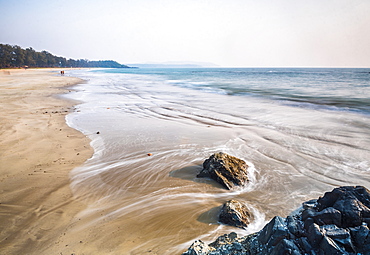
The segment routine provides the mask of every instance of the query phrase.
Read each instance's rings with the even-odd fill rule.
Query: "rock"
[[[236,233],[232,232],[233,233],[223,235],[218,237],[216,241],[208,245],[203,242],[199,240],[195,241],[183,255],[204,255],[208,254],[217,255],[232,255],[247,254],[245,248],[243,244],[246,238],[242,237],[243,238],[238,238]]]
[[[202,171],[196,177],[207,177],[211,178],[221,184],[225,187],[230,190],[238,186],[243,186],[249,181],[248,176],[248,166],[245,161],[221,152],[211,155],[208,159],[204,161]]]
[[[323,254],[334,255],[340,255],[349,254],[346,252],[337,245],[330,237],[324,236],[322,241],[320,244],[320,250],[324,251],[322,252]]]
[[[295,239],[295,243],[297,244],[299,248],[302,252],[302,254],[312,254],[313,248],[309,242],[307,237],[300,237],[302,238]]]
[[[336,208],[328,207],[330,208],[326,208],[319,212],[315,214],[313,218],[317,224],[321,225],[325,225],[332,224],[340,226],[341,224],[341,220],[342,216],[341,212],[335,209]]]
[[[269,246],[274,246],[278,244],[281,240],[289,236],[288,228],[285,222],[285,219],[279,216],[275,216],[260,232],[258,236],[258,240],[261,244]]]
[[[350,232],[352,239],[353,245],[355,248],[357,252],[365,253],[370,251],[370,232],[369,228],[365,225],[360,226],[355,228],[350,228]]]
[[[272,250],[271,255],[284,255],[289,254],[296,255],[300,255],[302,254],[300,250],[296,244],[292,241],[287,239],[284,239]]]
[[[238,238],[237,234],[234,232],[229,233],[231,234],[226,234],[217,238],[217,240],[209,245],[213,251],[208,254],[217,255],[233,255],[246,254],[246,250],[243,244],[246,238],[244,237]]]
[[[236,200],[228,200],[223,206],[219,215],[219,222],[240,228],[247,228],[251,220],[251,214],[248,209],[245,205]]]
[[[331,207],[337,210],[341,213],[341,223],[338,225],[345,228],[350,227],[355,227],[361,225],[365,218],[368,218],[370,215],[370,195],[369,191],[365,188],[360,186],[352,187],[349,186],[337,188],[330,192],[325,193],[324,197],[319,199],[317,202],[317,211],[321,211],[327,208]]]
[[[183,255],[205,255],[209,254],[210,251],[212,251],[210,247],[202,241],[200,240],[196,240],[198,241],[195,241]]]
[[[302,205],[303,209],[313,209],[315,206],[317,202],[317,199],[313,199],[302,203]]]
[[[334,207],[328,207],[330,208],[326,208],[319,212],[315,210],[310,208],[303,211],[302,214],[302,219],[305,220],[309,218],[312,218],[316,224],[320,225],[333,224],[340,226],[341,225],[342,215],[340,211],[333,208]]]
[[[215,242],[211,243],[210,246],[215,247],[213,248],[219,247],[223,245],[230,244],[234,242],[238,238],[236,233],[234,232],[229,233],[231,234],[226,234],[221,236],[217,238]]]
[[[267,254],[279,255],[286,254],[303,255],[308,254],[312,255],[317,254],[347,254],[351,255],[364,254],[370,254],[370,230],[367,224],[370,218],[370,192],[366,188],[357,186],[335,188],[317,200],[313,200],[303,203],[301,208],[292,215],[285,218],[278,216],[274,217],[262,230],[249,236],[236,238],[236,234],[225,235],[221,237],[215,242],[209,245],[211,251],[205,254],[213,255],[234,254],[260,255]]]
[[[347,229],[340,228],[335,225],[326,225],[321,227],[321,231],[325,234],[323,235],[326,236],[332,239],[347,251],[353,252],[355,251],[351,238],[350,231]]]
[[[313,223],[313,224],[309,226],[307,233],[307,237],[310,245],[315,249],[319,248],[320,245],[324,236],[324,235],[321,231],[319,226],[315,223]]]

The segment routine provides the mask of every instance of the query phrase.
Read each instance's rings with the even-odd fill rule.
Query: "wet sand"
[[[0,187],[0,254],[64,254],[65,249],[69,244],[64,242],[65,233],[77,213],[85,208],[85,204],[71,195],[69,175],[70,171],[84,162],[92,155],[92,150],[89,144],[90,140],[83,134],[67,126],[64,116],[73,110],[73,105],[77,103],[58,98],[58,94],[69,93],[68,87],[84,81],[77,78],[69,77],[67,71],[65,77],[59,74],[60,70],[42,69],[35,69],[23,70],[16,70],[0,70]]]
[[[368,118],[360,114],[298,107],[275,103],[268,100],[228,96],[169,86],[153,77],[102,73],[73,72],[88,81],[81,86],[74,86],[71,93],[62,87],[82,82],[67,72],[63,78],[57,71],[51,73],[36,70],[0,71],[1,120],[0,137],[0,254],[162,254],[182,254],[197,238],[209,243],[221,235],[235,231],[242,236],[259,230],[275,215],[285,217],[305,201],[315,198],[336,186],[359,185],[369,187],[370,179],[368,163],[369,153]],[[254,164],[253,177],[245,189],[233,192],[223,189],[206,179],[197,179],[196,175],[201,169],[202,161],[219,150]],[[218,224],[216,216],[220,206],[229,199],[239,199],[251,207],[255,220],[246,231]],[[81,104],[61,100],[55,95],[63,93],[76,100],[81,100]],[[88,135],[95,150],[93,158],[89,144],[90,140],[76,130]],[[75,130],[66,126],[66,120]]]
[[[368,163],[369,153],[368,117],[350,112],[294,106],[265,98],[212,93],[171,85],[172,77],[183,78],[168,71],[168,76],[161,78],[156,75],[137,75],[118,70],[105,72],[76,72],[72,74],[89,81],[75,88],[75,93],[68,93],[70,98],[82,101],[73,113],[67,116],[67,123],[90,137],[95,151],[94,156],[84,164],[71,172],[71,185],[74,195],[82,197],[89,206],[77,214],[71,226],[61,240],[65,246],[62,254],[155,254],[166,255],[181,254],[196,240],[200,239],[207,243],[213,242],[218,236],[232,232],[244,235],[258,231],[276,215],[286,217],[304,201],[314,199],[337,186],[358,185],[369,187],[370,179]],[[249,183],[243,190],[227,191],[210,180],[195,177],[201,171],[204,160],[219,150],[245,160],[254,166]],[[244,230],[217,223],[217,214],[222,204],[232,198],[245,203],[250,208],[255,220]],[[230,85],[238,86],[233,77],[229,77]],[[220,84],[224,84],[224,74],[219,74]],[[202,71],[197,80],[205,81]],[[314,77],[308,84],[321,80]]]

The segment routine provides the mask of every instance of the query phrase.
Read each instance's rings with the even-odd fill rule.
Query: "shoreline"
[[[66,93],[67,88],[82,82],[79,78],[59,75],[60,69],[0,69],[0,106],[2,110],[0,121],[0,191],[1,197],[0,201],[2,229],[0,233],[0,254],[58,254],[69,244],[64,244],[62,239],[74,216],[79,212],[84,209],[86,205],[74,198],[70,186],[69,172],[76,167],[81,165],[92,156],[93,151],[89,144],[91,140],[78,131],[68,126],[65,117],[77,102],[57,96]]]
[[[166,84],[167,78],[157,79],[150,75],[141,76],[107,72],[90,73],[83,71],[74,73],[67,70],[64,77],[60,75],[61,69],[54,69],[51,74],[40,70],[24,70],[0,76],[1,103],[0,154],[0,209],[3,226],[0,230],[0,254],[150,254],[181,254],[197,239],[210,243],[223,234],[233,232],[241,236],[259,231],[275,215],[286,217],[304,201],[308,201],[337,186],[358,185],[369,187],[368,165],[369,151],[365,149],[370,142],[367,130],[368,118],[350,113],[298,107],[264,99],[211,93]],[[239,158],[253,165],[253,180],[247,188],[236,192],[224,190],[211,180],[200,180],[196,176],[201,170],[204,160],[219,150]],[[220,206],[232,198],[245,202],[256,218],[245,230],[218,224],[217,215]],[[95,148],[94,156],[87,160],[79,150],[89,143]],[[68,76],[72,74],[90,81],[73,87],[82,80]],[[186,72],[177,74],[176,79],[181,78]],[[204,80],[202,73],[196,78]],[[81,130],[90,140],[76,130]],[[66,123],[75,129],[66,128]],[[225,74],[224,78],[234,79]],[[237,84],[233,81],[230,87]]]

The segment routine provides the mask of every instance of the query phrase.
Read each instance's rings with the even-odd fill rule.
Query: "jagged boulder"
[[[193,243],[191,246],[183,255],[206,255],[210,254],[219,255],[233,255],[246,254],[247,251],[242,243],[246,242],[246,237],[240,237],[239,239],[236,233],[232,232],[233,233],[223,235],[218,237],[216,241],[208,245],[199,240]]]
[[[332,192],[327,192],[323,197],[318,199],[316,209],[316,211],[321,212],[328,208],[332,208],[340,212],[341,216],[341,221],[339,225],[345,228],[350,227],[355,227],[361,225],[363,221],[368,224],[370,223],[370,196],[369,191],[365,188],[361,186],[355,187],[342,187],[334,189]],[[318,221],[317,224],[322,225]]]
[[[202,241],[200,240],[198,240],[194,242],[184,254],[185,255],[206,255],[213,250],[215,250],[211,248],[211,247]]]
[[[225,187],[230,190],[238,186],[243,186],[249,181],[248,176],[248,166],[245,161],[229,155],[223,152],[219,152],[212,155],[204,161],[202,171],[196,177],[207,177],[211,178]]]
[[[233,241],[224,245],[218,245],[210,244],[212,251],[205,254],[219,255],[228,254],[237,254],[239,253],[226,253],[234,251],[232,247],[242,246],[237,249],[244,252],[238,254],[256,255],[268,254],[275,255],[292,254],[296,255],[313,254],[347,254],[351,255],[364,254],[370,254],[370,231],[368,225],[370,217],[370,192],[365,187],[359,186],[348,186],[336,188],[317,200],[312,200],[304,203],[298,212],[285,218],[277,216],[272,219],[261,231],[245,237],[239,237],[233,236]]]
[[[220,212],[219,217],[219,222],[221,223],[240,228],[247,228],[247,227],[251,221],[252,215],[246,205],[236,200],[228,200],[223,206]]]

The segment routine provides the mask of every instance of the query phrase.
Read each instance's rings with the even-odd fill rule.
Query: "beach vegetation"
[[[40,67],[38,68],[47,67],[61,67],[66,68],[70,67],[105,68],[128,68],[128,66],[120,64],[118,62],[111,60],[107,60],[91,61],[87,59],[67,59],[64,57],[56,56],[52,54],[45,50],[39,52],[35,50],[31,47],[24,49],[19,46],[15,45],[4,44],[0,44],[0,68],[9,68],[32,67]]]

